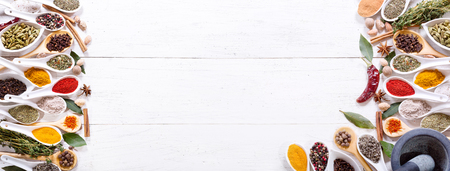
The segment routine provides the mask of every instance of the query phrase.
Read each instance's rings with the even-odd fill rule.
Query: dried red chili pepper
[[[17,17],[15,18],[10,21],[9,22],[0,24],[0,31],[12,24],[16,23],[21,19]]]
[[[358,97],[357,101],[358,103],[362,103],[366,101],[372,97],[375,93],[378,87],[379,83],[379,72],[378,70],[372,63],[368,62],[363,58],[363,59],[366,63],[368,67],[367,71],[368,77],[368,82],[366,87],[362,94]]]

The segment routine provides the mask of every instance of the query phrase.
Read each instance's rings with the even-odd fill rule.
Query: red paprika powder
[[[78,85],[78,81],[76,79],[72,78],[66,78],[59,81],[53,86],[52,91],[58,93],[66,94],[74,92],[77,89]]]
[[[387,82],[386,87],[390,94],[397,96],[409,96],[415,94],[415,92],[412,86],[411,86],[407,83],[403,81],[399,80],[389,80],[391,81]]]

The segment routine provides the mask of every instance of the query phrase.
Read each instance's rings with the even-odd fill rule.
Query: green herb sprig
[[[423,1],[419,3],[414,7],[409,9],[402,15],[392,24],[394,30],[394,34],[397,30],[402,30],[404,27],[409,26],[420,26],[422,23],[427,22],[434,19],[442,17],[445,13],[450,11],[450,0],[423,0]]]

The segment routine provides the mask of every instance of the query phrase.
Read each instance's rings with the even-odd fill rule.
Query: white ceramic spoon
[[[409,131],[412,130],[409,126],[407,126],[404,122],[399,119],[395,117],[388,117],[383,124],[383,132],[387,135],[391,137],[399,137],[403,135]],[[401,124],[401,128],[400,130],[396,132],[390,133],[388,129],[388,124],[391,120],[395,120],[399,120]]]
[[[433,93],[422,89],[422,88],[416,85],[411,83],[402,77],[392,76],[385,80],[383,84],[383,88],[387,95],[392,96],[392,97],[402,99],[413,98],[422,99],[426,99],[434,101],[445,102],[448,100],[448,96],[440,94]],[[415,92],[413,95],[407,96],[400,96],[392,95],[388,90],[386,86],[387,83],[392,80],[400,80],[408,84],[413,88]]]
[[[450,124],[447,128],[440,132],[443,133],[450,129]],[[424,120],[426,117],[425,117],[421,120],[420,125],[421,126],[419,127],[424,128],[426,127],[422,127],[422,124]],[[442,114],[448,115],[449,114],[441,113]],[[450,138],[449,137],[449,139],[450,139]]]
[[[30,44],[20,49],[12,50],[8,49],[3,46],[3,44],[0,44],[0,50],[5,52],[12,53],[16,53],[24,51],[29,49],[29,48],[34,46],[39,41],[42,36],[44,31],[44,27],[34,22],[33,22],[23,21],[25,22],[20,22],[12,24],[0,31],[0,36],[7,31],[12,27],[18,24],[24,23],[24,24],[32,26],[39,30],[39,34],[38,35],[33,42],[29,43]]]
[[[17,79],[18,80],[22,82],[27,86],[26,91],[19,95],[18,96],[22,96],[27,93],[31,92],[36,86],[32,83],[26,78],[22,75],[20,75],[14,72],[7,72],[9,73],[4,73],[0,74],[0,80],[5,80],[11,78]],[[0,103],[3,103],[8,102],[8,101],[0,99]],[[18,95],[10,95],[12,96],[16,96]]]
[[[65,73],[69,71],[71,71],[75,64],[75,62],[73,58],[66,54],[62,53],[60,53],[56,54],[50,55],[44,58],[14,58],[12,62],[18,65],[22,65],[24,66],[35,67],[44,68],[51,71],[59,73]],[[72,65],[68,68],[64,70],[58,70],[51,67],[47,65],[47,62],[54,57],[58,56],[60,55],[64,55],[70,58],[72,62]]]
[[[1,114],[8,117],[9,118],[10,118],[16,122],[23,124],[32,124],[39,120],[40,116],[37,117],[33,122],[27,123],[26,123],[19,121],[15,118],[9,114],[8,110],[15,107],[23,105],[24,104],[14,104],[16,105],[6,106],[1,105],[0,108],[0,114]],[[36,107],[35,109],[37,109]]]
[[[7,68],[23,76],[24,76],[24,72],[27,71],[27,70],[32,67],[25,67],[14,63],[2,57],[0,57],[0,65],[2,65]],[[51,83],[43,86],[40,88],[44,88],[49,86],[52,82],[52,76],[50,72],[44,68],[38,67],[34,67],[37,68],[42,69],[47,72],[48,76],[49,74],[49,78],[51,81]],[[31,80],[25,79],[32,84],[33,84],[37,87],[39,87],[40,86],[36,85],[30,81]]]
[[[411,0],[405,0],[405,6],[402,12],[396,17],[392,19],[388,19],[384,14],[385,9],[388,5],[389,3],[393,1],[394,0],[387,0],[382,7],[381,11],[381,15],[384,20],[390,22],[396,21],[398,18],[400,16],[404,14],[408,8],[409,4]]]
[[[61,142],[62,138],[63,140],[60,130],[52,126],[26,126],[20,125],[5,121],[4,121],[0,123],[0,127],[4,128],[5,129],[21,133],[26,135],[30,137],[43,144],[48,146],[55,145]],[[50,144],[42,142],[35,137],[32,132],[32,131],[36,129],[43,128],[43,127],[47,127],[53,129],[58,132],[61,137],[60,141],[57,142],[53,144]]]
[[[31,101],[23,99],[22,97],[7,95],[6,94],[5,99],[6,101],[11,102],[17,103],[23,105],[27,105],[39,110],[40,111],[47,114],[48,112],[41,108],[35,103]],[[63,110],[59,113],[51,114],[53,115],[57,115],[61,114],[65,112],[65,110]],[[64,109],[66,109],[67,105],[68,104],[64,103]]]
[[[324,171],[328,171],[332,164],[329,159],[333,152],[330,150],[330,146],[326,145],[323,141],[315,141],[311,147],[311,148],[307,150],[310,151],[310,150],[314,145],[315,142],[319,142],[326,146],[328,150],[328,158],[326,162],[327,162],[326,167]],[[308,160],[311,168],[313,170],[315,170],[315,168],[309,156],[308,156]],[[309,153],[307,153],[308,155],[309,155]]]
[[[414,55],[408,54],[399,54],[392,58],[392,59],[390,63],[390,67],[394,70],[393,71],[399,74],[410,74],[420,70],[422,70],[426,68],[442,65],[445,65],[450,64],[450,57],[440,58],[425,58]],[[409,56],[416,59],[417,60],[421,63],[419,67],[411,71],[405,72],[398,71],[398,70],[394,68],[394,60],[400,56]]]
[[[378,171],[386,171],[388,170],[384,162],[383,152],[382,151],[380,147],[380,158],[378,162],[376,163],[369,159],[364,155],[361,152],[359,145],[360,141],[359,138],[365,135],[371,136],[375,138],[376,139],[375,137],[369,134],[362,134],[357,140],[357,147],[358,151],[361,155],[366,161],[368,163]]]
[[[72,114],[69,114],[65,117],[64,117],[59,120],[55,122],[39,122],[29,125],[30,126],[42,126],[46,125],[55,126],[66,132],[73,133],[74,133],[81,129],[81,125],[82,125],[80,117],[77,116]],[[76,125],[74,129],[69,128],[65,126],[64,122],[67,116],[71,116],[72,116],[76,118]]]
[[[438,69],[438,71],[442,73],[445,77],[443,81],[439,84],[433,87],[430,87],[424,90],[431,90],[450,80],[450,70],[446,69]],[[438,68],[429,68],[418,72],[414,75],[413,82],[417,81],[416,80],[416,77],[422,72],[428,70],[433,70],[433,71]]]
[[[33,168],[39,164],[45,163],[42,161],[37,162],[27,161],[23,159],[18,159],[7,155],[3,155],[1,157],[0,156],[1,160],[5,162],[19,167],[27,171],[33,171]],[[56,166],[56,167],[58,166],[54,164],[52,162],[51,164]],[[62,170],[58,167],[58,170],[60,171]]]
[[[412,120],[422,118],[426,116],[430,115],[444,109],[450,109],[450,103],[441,103],[437,105],[432,107],[431,110],[424,114],[416,118],[408,117],[401,111],[403,110],[398,110],[398,113],[404,118],[408,120]],[[401,109],[402,109],[402,107],[403,101],[398,108]]]
[[[54,96],[58,95],[63,96],[69,96],[77,92],[77,91],[81,86],[82,85],[80,79],[77,77],[72,75],[68,75],[63,77],[62,77],[56,81],[55,81],[45,88],[27,93],[28,94],[23,94],[22,98],[25,99],[29,99],[46,96]],[[77,88],[72,92],[70,93],[65,94],[61,93],[57,93],[52,91],[54,85],[58,83],[60,81],[67,78],[73,78],[77,80],[78,84]]]
[[[4,6],[8,8],[13,8],[11,4],[2,0],[0,0],[0,5]]]
[[[355,160],[348,155],[342,152],[336,150],[330,149],[329,148],[330,153],[329,154],[329,160],[328,158],[329,163],[327,165],[327,169],[326,167],[325,171],[334,171],[334,160],[339,159],[341,159],[345,161],[351,165],[354,169],[356,171],[361,171],[360,167],[359,166]]]
[[[38,2],[52,7],[60,11],[65,13],[72,14],[80,10],[82,6],[82,4],[81,0],[79,0],[79,6],[78,8],[71,11],[64,10],[60,8],[53,3],[53,0],[30,0],[33,1]]]
[[[444,45],[441,44],[435,40],[429,31],[429,28],[441,23],[445,22],[445,20],[446,20],[450,21],[450,18],[439,18],[432,20],[428,22],[424,23],[421,25],[424,29],[428,38],[431,39],[432,42],[441,48],[446,50],[449,51],[450,51],[450,47],[448,47]]]
[[[307,164],[306,162],[307,167],[307,171],[309,171],[311,167],[309,155],[308,155],[307,151],[310,151],[302,146],[302,145],[295,143],[289,145],[296,145],[303,149],[303,150],[305,153],[307,160]],[[295,171],[294,167],[292,166],[290,162],[289,158],[288,154],[289,156],[288,150],[289,152],[289,146],[287,146],[286,151],[286,160],[289,165],[291,168],[291,169]]]
[[[55,12],[35,13],[27,13],[23,12],[13,9],[9,8],[4,10],[5,14],[8,15],[15,17],[18,17],[43,26],[43,28],[49,31],[54,31],[61,30],[65,25],[65,21],[64,17],[60,14]],[[40,24],[36,22],[37,17],[49,13],[55,15],[55,14],[59,16],[62,20],[62,24],[63,23],[61,27],[53,29],[50,29],[45,26]]]

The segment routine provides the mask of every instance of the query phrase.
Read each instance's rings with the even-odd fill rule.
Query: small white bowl
[[[431,39],[432,42],[441,48],[446,50],[449,51],[450,51],[450,47],[443,45],[436,41],[431,34],[428,29],[433,26],[440,23],[445,22],[445,20],[449,20],[450,22],[450,18],[438,18],[422,24],[422,26],[425,31],[428,38]]]
[[[392,1],[394,0],[387,0],[382,7],[381,11],[381,15],[384,20],[390,22],[396,21],[397,20],[399,16],[403,15],[407,10],[410,2],[412,0],[405,0],[405,6],[403,10],[400,14],[400,15],[395,18],[391,19],[389,19],[384,15],[384,11],[387,5]]]
[[[60,8],[53,3],[53,0],[30,0],[32,1],[41,3],[52,7],[58,10],[59,10],[64,13],[71,14],[72,14],[80,10],[82,6],[82,2],[83,1],[79,0],[79,7],[77,9],[70,11],[64,10]]]
[[[285,157],[287,162],[291,168],[292,170],[296,171],[292,165],[291,165],[288,154],[289,148],[290,145],[296,145],[303,149],[303,151],[304,151],[307,158],[307,171],[309,171],[311,167],[309,155],[307,152],[310,150],[304,148],[304,147],[299,144],[293,143],[294,144],[290,144],[289,147],[288,145],[286,151],[286,155]]]
[[[26,91],[19,95],[11,95],[14,96],[21,96],[21,97],[28,93],[30,93],[36,86],[32,83],[26,78],[22,75],[17,74],[13,72],[6,72],[8,73],[4,73],[0,74],[0,80],[4,80],[6,79],[13,78],[18,80],[22,82],[27,86]],[[0,103],[4,102],[6,103],[10,101],[5,100],[0,100]]]
[[[44,28],[40,25],[36,23],[25,21],[27,22],[19,22],[11,25],[7,27],[1,31],[0,32],[0,36],[4,34],[3,33],[10,29],[12,27],[19,24],[24,23],[28,25],[32,26],[38,29],[39,29],[39,33],[37,37],[36,37],[34,41],[27,46],[24,47],[20,49],[15,50],[11,50],[4,47],[3,43],[0,44],[0,50],[4,52],[14,53],[15,52],[21,52],[27,50],[31,47],[32,47],[39,41],[43,34],[44,30]]]
[[[354,169],[356,171],[361,171],[361,169],[356,161],[354,160],[348,155],[344,153],[337,150],[329,149],[329,157],[327,166],[328,167],[324,170],[329,171],[327,170],[332,171],[334,170],[334,160],[339,159],[341,159],[345,161],[351,165]]]

